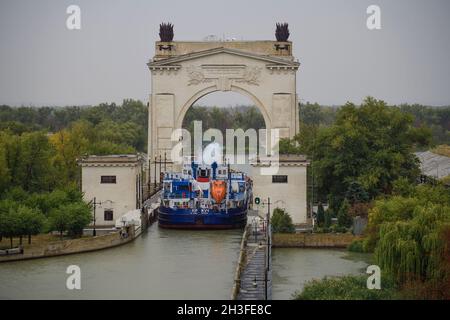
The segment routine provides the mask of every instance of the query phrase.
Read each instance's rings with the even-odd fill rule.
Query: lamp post
[[[162,156],[160,153],[159,158],[159,177],[160,175],[159,180],[159,184],[161,184],[162,179],[161,172],[162,174],[161,170],[162,166],[161,168],[162,164]]]
[[[258,282],[264,282],[265,286],[264,288],[265,290],[264,294],[265,296],[265,300],[268,300],[268,281],[269,281],[267,276],[267,272],[266,271],[264,278],[265,279],[257,279],[257,277],[255,276],[252,284],[254,288],[257,288],[258,284]]]
[[[93,228],[93,235],[95,238],[96,234],[96,207],[97,205],[101,205],[103,203],[101,202],[96,202],[96,197],[94,197],[93,202],[93,223],[94,221]]]
[[[154,161],[154,188],[156,191],[156,186],[157,182],[156,177],[156,170],[157,156],[155,156]]]
[[[270,201],[270,196],[268,199],[268,203],[267,222],[266,234],[267,250],[267,270],[270,270],[270,238],[271,234],[270,216],[270,206],[271,202]],[[266,273],[266,278],[267,276],[267,271]]]
[[[166,170],[167,156],[166,151],[164,154],[164,172],[168,171]]]

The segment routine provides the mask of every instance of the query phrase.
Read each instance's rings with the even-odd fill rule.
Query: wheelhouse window
[[[116,184],[116,176],[101,176],[101,183],[104,184]]]
[[[272,183],[288,183],[288,176],[286,175],[273,175],[272,178]]]
[[[107,221],[112,221],[113,219],[113,210],[105,210],[104,213],[104,220]]]
[[[210,173],[209,171],[211,170],[208,169],[199,169],[198,172],[198,176],[201,177],[209,177]]]

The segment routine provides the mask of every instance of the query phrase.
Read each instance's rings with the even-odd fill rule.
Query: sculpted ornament
[[[189,79],[188,84],[189,85],[197,85],[201,83],[208,82],[209,82],[209,79],[206,79],[202,69],[200,68],[202,67],[190,66],[187,69]]]
[[[252,85],[259,85],[259,79],[261,72],[261,68],[259,67],[247,67],[244,72],[243,77],[242,79],[238,79],[237,82],[246,83]]]
[[[261,68],[255,66],[242,68],[240,74],[233,74],[235,75],[225,74],[226,70],[220,71],[219,73],[216,69],[217,74],[212,75],[210,70],[205,76],[205,70],[200,66],[189,66],[187,69],[188,79],[188,85],[197,85],[202,83],[206,83],[210,82],[214,79],[222,79],[233,80],[239,83],[246,83],[250,85],[259,85],[261,72]],[[232,70],[235,72],[235,69]]]

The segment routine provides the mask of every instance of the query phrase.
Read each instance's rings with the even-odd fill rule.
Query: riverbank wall
[[[237,264],[235,272],[233,288],[232,289],[231,300],[236,300],[240,290],[241,276],[242,273],[246,263],[246,261],[247,243],[250,232],[250,225],[247,225],[245,229],[242,237],[239,255]]]
[[[106,234],[93,237],[86,237],[74,239],[52,241],[41,245],[33,246],[29,248],[25,248],[22,254],[19,254],[0,256],[0,262],[15,261],[65,255],[95,251],[122,245],[132,241],[140,234],[140,230],[135,230],[134,226],[127,229],[129,230],[122,230],[113,232]]]
[[[276,233],[272,235],[272,247],[277,248],[345,248],[351,243],[355,240],[362,239],[362,237],[351,234],[318,233],[294,233],[290,234]]]
[[[141,226],[137,227],[133,225],[124,227],[119,230],[93,237],[85,237],[73,239],[49,241],[49,242],[24,248],[23,253],[19,254],[4,255],[0,256],[0,262],[16,261],[50,257],[88,252],[101,250],[115,247],[126,244],[134,240],[141,235],[144,230],[145,230],[157,220],[157,210],[153,210],[149,212],[145,209],[141,216]]]

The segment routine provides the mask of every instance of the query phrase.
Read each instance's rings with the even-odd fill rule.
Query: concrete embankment
[[[145,210],[141,216],[141,227],[136,227],[133,225],[128,226],[116,231],[109,233],[93,237],[85,237],[73,239],[51,241],[36,245],[24,248],[23,253],[0,256],[0,262],[24,260],[74,254],[100,250],[114,247],[129,243],[141,235],[142,231],[147,229],[157,218],[157,209],[149,213]]]
[[[313,248],[345,248],[353,241],[361,238],[362,237],[349,234],[318,233],[305,233],[283,234],[277,233],[273,234],[273,238],[272,247],[277,248],[287,247],[306,248],[310,247]]]
[[[19,254],[0,256],[0,262],[23,260],[48,257],[80,253],[99,250],[118,246],[134,240],[136,236],[135,233],[134,228],[129,228],[129,233],[118,231],[94,237],[87,237],[75,239],[63,240],[49,242],[41,245],[31,247],[24,250],[23,254]]]
[[[247,225],[245,229],[242,237],[239,256],[235,272],[234,282],[232,290],[231,298],[232,300],[236,300],[240,290],[241,278],[242,273],[245,267],[246,262],[247,244],[248,239],[250,232],[249,230],[251,226]]]

